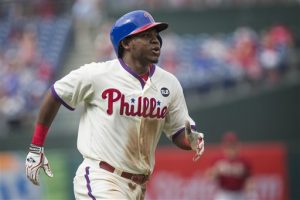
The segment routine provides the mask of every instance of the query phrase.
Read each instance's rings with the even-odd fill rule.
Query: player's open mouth
[[[154,47],[156,48],[152,48],[152,53],[156,55],[160,55],[160,48],[158,47]]]

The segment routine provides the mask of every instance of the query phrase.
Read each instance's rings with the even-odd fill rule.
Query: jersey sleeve
[[[185,122],[188,120],[190,122],[192,129],[196,129],[195,123],[191,117],[189,116],[187,107],[183,92],[183,90],[178,80],[176,79],[175,83],[173,85],[173,90],[174,94],[172,96],[172,100],[169,106],[168,115],[167,113],[165,125],[163,130],[167,137],[171,140],[173,140],[180,132],[184,130],[185,126]]]
[[[51,89],[52,90],[52,94],[66,107],[71,110],[74,110],[77,105],[81,102],[84,101],[88,101],[92,96],[94,92],[93,87],[92,81],[90,77],[89,70],[88,71],[89,66],[88,65],[84,65],[76,70],[71,71],[70,73],[61,79],[55,82]]]

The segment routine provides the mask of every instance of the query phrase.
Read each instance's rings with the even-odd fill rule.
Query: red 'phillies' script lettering
[[[167,112],[167,106],[161,107],[157,106],[157,101],[155,98],[151,98],[143,97],[139,96],[137,99],[137,103],[132,103],[126,102],[125,97],[126,96],[119,91],[119,90],[112,88],[103,91],[102,96],[103,99],[107,99],[108,104],[107,109],[107,114],[111,115],[113,112],[113,110],[115,103],[119,103],[120,107],[120,115],[133,116],[147,117],[154,118],[163,118],[166,116]]]
[[[119,91],[115,89],[109,89],[105,90],[102,94],[102,98],[104,99],[108,98],[108,103],[109,101],[108,106],[107,112],[110,116],[113,112],[113,103],[119,100],[121,96],[121,95],[120,91]],[[114,98],[114,94],[115,92],[116,96]]]

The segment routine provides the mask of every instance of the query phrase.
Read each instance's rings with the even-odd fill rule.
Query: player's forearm
[[[32,140],[32,144],[38,146],[44,146],[44,144],[49,128],[53,121],[60,107],[61,103],[56,100],[52,95],[50,89],[45,96],[45,97],[43,101],[38,115],[34,132]]]
[[[188,140],[185,135],[185,130],[184,130],[181,132],[177,135],[175,135],[177,136],[171,139],[173,139],[173,143],[180,148],[186,150],[191,150],[191,147],[188,141]]]

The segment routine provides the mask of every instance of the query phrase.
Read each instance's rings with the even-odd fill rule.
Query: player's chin
[[[152,63],[156,63],[154,64],[158,63],[159,60],[159,56],[151,56],[149,59],[149,61]]]
[[[158,59],[154,59],[156,60],[151,60],[151,63],[156,64],[158,63]]]

